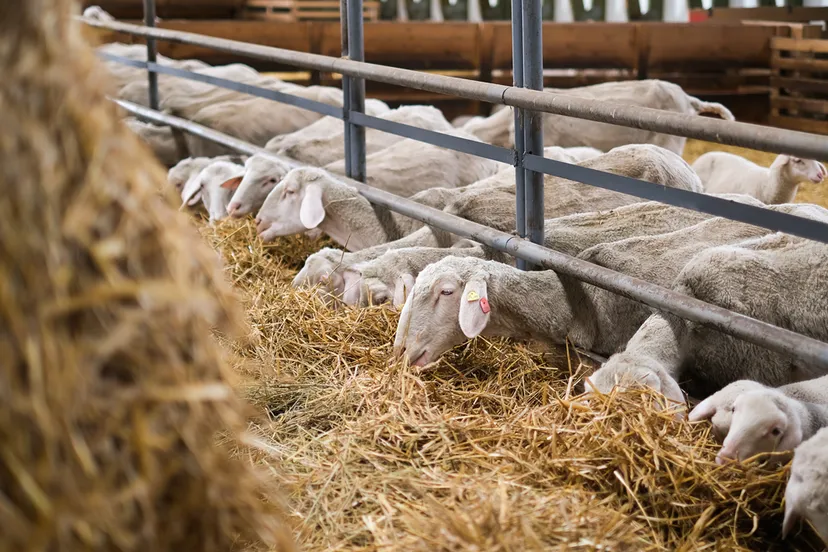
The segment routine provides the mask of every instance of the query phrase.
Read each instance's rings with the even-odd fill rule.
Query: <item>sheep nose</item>
[[[236,202],[232,202],[228,205],[227,210],[229,215],[234,215],[236,211],[240,208],[240,203]]]
[[[255,219],[255,223],[258,225],[262,224],[261,223],[261,218],[257,216]]]
[[[393,357],[396,361],[402,358],[406,351],[406,347],[405,346],[401,346],[399,347],[395,347],[393,351]]]

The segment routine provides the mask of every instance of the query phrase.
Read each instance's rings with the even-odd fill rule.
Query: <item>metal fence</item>
[[[150,109],[125,102],[117,103],[137,116],[208,139],[247,154],[268,153],[260,148],[185,120],[158,112],[157,74],[162,74],[195,80],[340,118],[344,121],[346,172],[367,200],[446,231],[472,239],[515,256],[523,269],[532,266],[552,269],[613,292],[817,366],[828,367],[828,344],[751,318],[543,247],[544,195],[543,175],[549,174],[641,198],[656,201],[828,243],[828,224],[698,193],[673,188],[543,158],[542,113],[550,113],[662,133],[818,159],[828,158],[828,137],[605,102],[542,91],[541,0],[512,0],[514,86],[505,86],[364,63],[362,0],[341,0],[343,58],[333,58],[154,27],[154,0],[145,0],[145,26],[80,18],[88,25],[147,38],[147,62],[102,53],[103,58],[149,71]],[[363,184],[366,172],[364,131],[367,127],[513,165],[516,170],[516,237],[448,214]],[[515,149],[509,149],[381,119],[364,113],[365,79],[515,107]],[[343,108],[255,86],[160,65],[156,60],[156,40],[206,47],[258,59],[343,75]]]

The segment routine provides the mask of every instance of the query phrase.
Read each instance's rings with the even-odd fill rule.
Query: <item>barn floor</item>
[[[787,472],[754,465],[719,467],[714,462],[716,447],[703,424],[691,425],[648,406],[654,398],[642,393],[579,402],[573,387],[589,366],[573,351],[535,352],[523,344],[480,339],[445,356],[438,365],[421,371],[389,362],[397,313],[387,308],[330,310],[310,292],[293,290],[289,283],[307,255],[323,246],[301,237],[262,247],[251,222],[228,221],[215,228],[201,227],[205,237],[225,255],[229,272],[247,308],[252,328],[251,342],[235,349],[244,393],[267,418],[251,427],[257,444],[250,457],[282,482],[301,550],[461,551],[563,550],[780,550],[781,503]],[[821,549],[808,529],[786,542],[801,551]],[[809,185],[800,196],[828,206],[824,189]],[[713,146],[692,141],[686,150],[689,161]],[[769,164],[775,156],[751,151],[750,157]]]

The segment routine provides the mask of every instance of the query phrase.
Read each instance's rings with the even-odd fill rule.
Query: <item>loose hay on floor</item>
[[[787,471],[754,465],[721,467],[713,462],[717,447],[708,435],[707,424],[690,425],[648,406],[653,397],[644,392],[597,399],[590,404],[575,400],[574,386],[587,368],[572,351],[543,356],[505,340],[479,340],[450,353],[435,367],[422,371],[388,362],[397,313],[385,308],[331,310],[311,291],[290,289],[290,281],[305,256],[322,245],[288,238],[265,249],[256,240],[252,223],[232,221],[201,231],[225,255],[230,276],[242,292],[258,341],[243,351],[238,370],[247,376],[246,395],[270,417],[269,423],[255,425],[261,446],[254,454],[260,464],[278,466],[273,476],[291,490],[291,510],[303,550],[780,550],[781,503]],[[784,543],[799,550],[819,550],[818,540],[808,532]]]

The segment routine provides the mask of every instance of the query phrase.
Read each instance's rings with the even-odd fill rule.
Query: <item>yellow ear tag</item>
[[[469,302],[473,302],[479,300],[479,295],[476,291],[472,290],[468,292],[467,297],[467,301]]]

